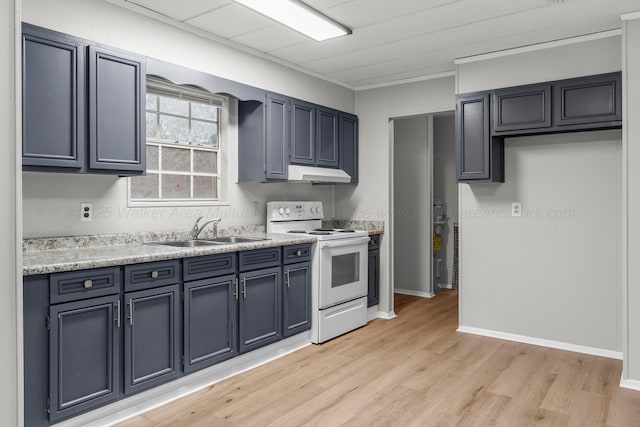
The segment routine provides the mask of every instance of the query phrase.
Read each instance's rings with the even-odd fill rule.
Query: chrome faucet
[[[221,218],[215,218],[207,220],[200,228],[199,226],[199,222],[204,217],[200,216],[196,221],[191,231],[191,236],[192,240],[197,240],[199,235],[208,224],[213,223],[213,239],[217,238],[218,230],[218,225],[221,221]]]

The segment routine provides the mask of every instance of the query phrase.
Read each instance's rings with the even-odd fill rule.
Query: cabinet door
[[[266,179],[287,179],[288,175],[289,132],[289,120],[290,120],[288,99],[274,94],[267,94],[266,100],[267,104],[266,121]]]
[[[179,373],[180,348],[179,329],[179,285],[172,285],[159,288],[129,293],[125,294],[125,306],[126,312],[124,353],[125,383],[124,388],[125,394],[132,394],[166,382],[175,379]]]
[[[317,113],[316,160],[316,165],[319,166],[337,168],[339,163],[338,154],[338,142],[339,138],[338,125],[338,112],[330,109],[318,106]]]
[[[292,114],[291,123],[291,143],[290,162],[294,164],[311,165],[315,165],[316,127],[315,123],[316,117],[316,107],[312,104],[297,100],[291,100],[291,107]]]
[[[22,47],[23,142],[22,157],[23,166],[39,166],[81,169],[84,164],[84,146],[86,142],[84,125],[85,103],[85,51],[83,43],[68,36],[23,24]]]
[[[185,283],[184,288],[184,358],[184,372],[189,373],[233,357],[237,354],[237,333],[236,329],[237,307],[237,301],[239,297],[239,285],[236,274],[221,277]]]
[[[351,176],[351,183],[358,183],[358,120],[357,116],[345,113],[340,113],[339,120],[339,134],[340,154],[339,167]]]
[[[503,89],[494,91],[492,100],[493,104],[493,132],[514,131],[520,131],[532,129],[548,128],[551,127],[551,85],[545,84]]]
[[[240,274],[239,326],[240,354],[277,341],[281,339],[281,289],[282,285],[281,274],[281,267],[274,267]]]
[[[303,263],[293,264],[284,266],[284,272],[283,325],[284,323],[283,335],[285,338],[310,329],[311,325],[311,312],[310,308],[311,300],[311,266],[308,261]]]
[[[89,50],[89,168],[96,170],[105,170],[120,171],[124,174],[142,174],[145,170],[145,122],[144,118],[146,82],[145,62],[139,57],[109,50],[101,47],[91,46]]]
[[[457,97],[456,116],[456,165],[458,181],[485,181],[504,182],[504,175],[503,140],[499,138],[492,138],[490,132],[489,93],[463,94]]]
[[[49,310],[50,322],[50,352],[49,363],[50,381],[49,385],[50,399],[50,421],[56,421],[94,408],[118,399],[120,374],[119,351],[120,304],[118,295],[109,296],[51,306]]]
[[[368,250],[368,297],[367,301],[369,307],[379,304],[379,290],[380,252],[379,248],[374,250]]]
[[[618,122],[622,120],[622,93],[621,72],[566,80],[557,82],[553,84],[554,96],[554,125],[559,127],[577,125],[587,126],[592,123],[613,122]]]

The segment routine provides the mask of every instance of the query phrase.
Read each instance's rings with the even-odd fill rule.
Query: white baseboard
[[[393,318],[397,317],[396,313],[394,311],[386,312],[378,311],[377,313],[379,318],[387,320],[393,319]]]
[[[433,298],[436,294],[432,292],[427,292],[410,290],[404,289],[394,288],[394,293],[396,293],[414,296],[426,298]]]
[[[368,307],[367,314],[367,320],[368,322],[374,320],[378,318],[388,320],[396,317],[396,316],[395,312],[391,311],[392,312],[385,312],[379,311],[379,307],[380,306],[376,305],[374,306]]]
[[[163,405],[216,383],[222,380],[267,363],[310,345],[309,333],[303,333],[239,356],[224,362],[180,378],[174,381],[124,399],[61,423],[56,424],[57,427],[87,427],[110,426],[147,411]]]
[[[500,339],[551,348],[614,359],[623,360],[623,354],[621,352],[567,343],[537,338],[503,332],[471,327],[461,326],[456,330],[460,332]]]
[[[453,285],[454,284],[438,284],[437,286],[441,289],[447,289],[451,290],[456,289]]]
[[[637,380],[625,379],[621,377],[620,383],[620,387],[622,388],[640,391],[640,381]]]

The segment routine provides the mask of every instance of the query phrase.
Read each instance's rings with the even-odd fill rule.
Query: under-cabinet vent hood
[[[351,177],[344,171],[345,170],[295,165],[288,165],[288,180],[293,181],[319,183],[351,183]]]

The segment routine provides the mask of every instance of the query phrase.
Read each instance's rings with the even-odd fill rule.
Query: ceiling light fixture
[[[235,0],[236,2],[245,6],[296,31],[301,33],[317,41],[322,41],[350,34],[353,32],[349,29],[316,10],[305,4],[297,0]]]

